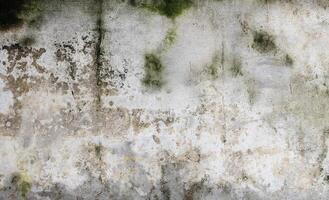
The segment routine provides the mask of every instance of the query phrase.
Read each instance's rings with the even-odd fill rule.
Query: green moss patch
[[[176,29],[173,28],[168,30],[165,38],[165,42],[166,46],[171,46],[175,41],[177,36]]]
[[[26,199],[27,197],[27,195],[31,188],[31,184],[27,175],[23,173],[15,173],[12,178],[12,184],[16,186],[17,190],[23,199]]]
[[[145,57],[145,63],[144,65],[145,75],[142,81],[144,85],[150,88],[157,89],[162,88],[160,87],[164,84],[162,76],[163,72],[163,66],[161,62],[159,57],[158,57],[154,54],[146,54]]]
[[[142,1],[134,0],[130,0],[129,3],[133,6],[142,7],[154,12],[158,12],[160,14],[168,17],[169,18],[175,18],[181,14],[186,9],[190,8],[192,5],[192,0],[153,0],[149,1],[141,0]]]

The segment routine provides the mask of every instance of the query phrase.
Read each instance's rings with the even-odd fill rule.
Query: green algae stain
[[[170,29],[169,29],[166,34],[165,38],[165,42],[164,40],[166,46],[171,46],[176,40],[177,36],[176,29],[174,28]]]
[[[173,19],[182,14],[184,10],[189,8],[193,5],[191,0],[153,0],[149,1],[141,0],[140,1],[136,0],[130,0],[129,2],[132,6],[145,8],[153,12],[156,12],[169,18]]]
[[[255,31],[253,37],[254,37],[253,40],[252,48],[253,48],[259,52],[262,53],[276,52],[277,48],[275,44],[273,36],[272,36],[267,33],[263,31]]]
[[[27,195],[31,188],[31,184],[28,176],[24,173],[15,173],[12,178],[12,184],[14,184],[16,186],[17,190],[23,199],[27,199]]]
[[[146,54],[145,57],[145,63],[144,65],[145,75],[142,81],[145,86],[149,88],[156,89],[160,89],[161,87],[164,83],[162,76],[163,70],[163,66],[161,62],[159,57],[158,57],[154,54]]]

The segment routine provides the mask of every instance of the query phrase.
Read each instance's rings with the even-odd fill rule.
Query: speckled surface
[[[18,15],[0,13],[0,200],[26,199],[101,200],[115,199],[188,200],[206,199],[221,200],[261,200],[266,199],[311,200],[329,199],[329,172],[327,151],[329,128],[329,50],[329,2],[325,0],[196,0],[159,1],[151,0],[82,0],[28,1],[18,0]],[[14,20],[8,21],[4,16]]]

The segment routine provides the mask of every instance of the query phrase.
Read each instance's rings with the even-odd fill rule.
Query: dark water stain
[[[95,153],[97,158],[100,160],[102,159],[102,153],[101,155],[103,147],[101,144],[97,144],[96,146],[95,144],[94,150],[95,148]]]
[[[100,77],[101,70],[103,62],[102,63],[102,58],[104,53],[102,48],[102,44],[104,37],[104,33],[105,31],[103,27],[103,0],[96,0],[96,4],[98,5],[98,8],[96,12],[97,13],[96,26],[96,31],[98,35],[95,48],[95,56],[96,74],[96,81],[97,86],[101,86],[102,84],[102,80]]]
[[[19,43],[23,46],[30,46],[36,43],[36,39],[34,37],[30,36],[25,36],[27,37],[23,37]]]
[[[32,23],[36,21],[40,15],[40,14],[42,10],[40,4],[43,1],[37,0],[0,0],[0,31],[6,31],[11,29],[12,28],[18,27],[22,26],[25,22]]]
[[[292,66],[294,63],[294,61],[290,55],[286,54],[285,58],[284,56],[285,65],[288,66]]]
[[[189,8],[192,6],[193,2],[190,0],[161,0],[163,1],[155,0],[148,1],[144,0],[129,0],[129,4],[136,7],[140,7],[145,8],[151,11],[156,12],[169,18],[174,19],[178,16],[182,14],[184,10]]]
[[[259,52],[262,53],[276,52],[277,48],[275,44],[274,37],[266,32],[264,31],[255,31],[253,34],[253,41],[252,48],[253,48]]]

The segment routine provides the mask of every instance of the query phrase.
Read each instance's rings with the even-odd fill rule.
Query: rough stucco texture
[[[265,199],[312,200],[329,198],[329,161],[328,157],[329,115],[329,2],[325,0],[176,0],[155,1],[137,0],[95,0],[13,1],[17,5],[7,5],[8,1],[1,0],[1,7],[0,22],[0,200],[28,199],[53,200],[98,199],[205,200],[261,200]]]

